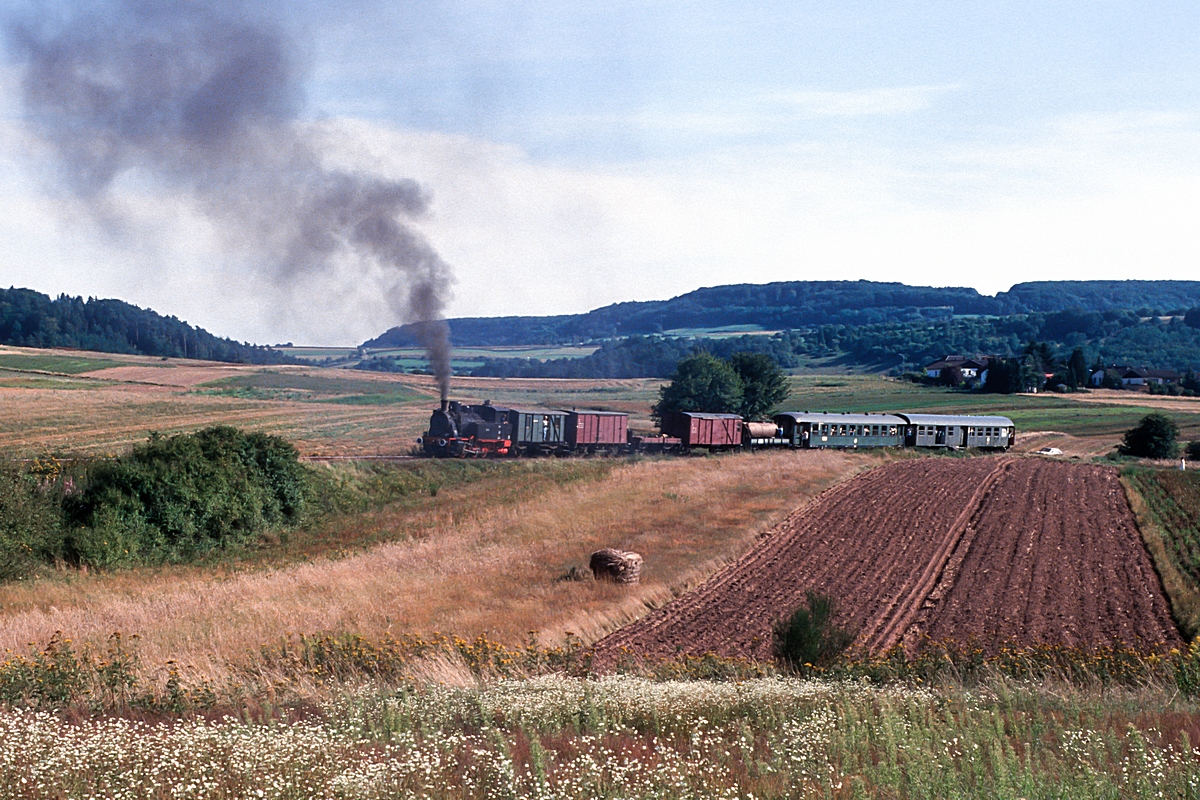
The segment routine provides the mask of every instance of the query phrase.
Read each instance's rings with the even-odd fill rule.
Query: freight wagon
[[[660,429],[664,435],[679,438],[684,447],[725,448],[742,446],[742,432],[743,420],[739,415],[729,414],[686,412],[671,412],[663,414]]]
[[[629,445],[628,427],[628,414],[616,412],[573,410],[566,413],[565,440],[574,451],[590,453],[600,451],[613,453],[619,452]]]

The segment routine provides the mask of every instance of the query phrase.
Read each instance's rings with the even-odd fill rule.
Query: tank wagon
[[[773,447],[800,449],[894,447],[1008,449],[1015,443],[1015,425],[1009,418],[1000,416],[810,412],[777,413],[771,422],[749,422],[734,414],[676,412],[663,415],[660,436],[634,435],[628,428],[628,415],[620,412],[503,407],[486,402],[474,405],[451,402],[433,412],[428,432],[418,441],[427,455],[437,457],[487,457],[685,451],[696,447],[714,450]]]

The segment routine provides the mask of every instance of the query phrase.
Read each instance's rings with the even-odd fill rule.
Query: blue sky
[[[575,312],[622,300],[666,298],[705,285],[804,279],[874,279],[929,285],[968,285],[990,294],[1029,279],[1200,278],[1200,7],[1192,3],[715,3],[618,1],[604,4],[474,2],[298,3],[285,23],[307,68],[301,121],[320,136],[330,165],[421,181],[434,200],[420,227],[456,272],[451,316]],[[0,85],[4,124],[0,154],[0,229],[9,245],[0,257],[0,281],[49,291],[122,297],[238,338],[333,343],[360,341],[395,323],[351,271],[311,279],[284,292],[260,290],[232,252],[216,243],[210,221],[145,176],[129,183],[125,205],[143,221],[138,235],[114,236],[45,187],[45,155],[20,127],[17,68],[8,66]]]

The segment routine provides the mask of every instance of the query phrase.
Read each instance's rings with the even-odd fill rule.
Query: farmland
[[[772,646],[771,626],[780,610],[800,607],[808,590],[843,599],[837,623],[857,633],[854,646],[877,655],[901,644],[918,650],[925,641],[970,643],[994,654],[1004,645],[1092,646],[1139,643],[1149,649],[1174,647],[1181,641],[1113,469],[1028,459],[978,458],[966,463],[927,459],[894,463],[843,484],[785,521],[739,561],[725,568],[699,589],[607,637],[597,645],[601,664],[626,656],[664,658],[677,651],[770,659]],[[1087,517],[1055,511],[1089,508]]]
[[[337,503],[256,547],[198,562],[86,571],[62,564],[0,589],[0,698],[0,797],[79,796],[296,796],[565,797],[1138,796],[1160,787],[1184,797],[1200,774],[1191,745],[1200,734],[1200,652],[1182,646],[1146,553],[1112,467],[1094,464],[1147,409],[1162,407],[1190,438],[1200,438],[1196,406],[1133,394],[1017,397],[969,395],[854,374],[794,376],[792,409],[1004,413],[1028,433],[1019,450],[1056,442],[1079,462],[855,452],[764,452],[697,458],[374,463],[351,458],[404,455],[423,430],[437,393],[430,377],[296,366],[253,366],[4,348],[0,365],[0,452],[12,458],[91,456],[123,451],[152,432],[181,433],[220,423],[283,435],[306,457],[352,456],[307,467],[326,484],[343,488]],[[892,674],[871,684],[783,677],[769,661],[770,624],[812,586],[831,592],[862,635],[857,652],[964,635],[992,654],[1010,642],[1060,644],[1084,678],[1063,683],[1060,665],[1018,678],[1001,666]],[[454,379],[458,399],[628,411],[634,428],[647,430],[660,381]],[[731,574],[748,602],[680,638],[641,633]],[[1179,513],[1154,499],[1182,580],[1194,580],[1193,490],[1158,472]],[[583,580],[588,553],[604,545],[635,550],[647,558],[642,583],[628,587]],[[591,676],[614,641],[672,660],[634,675]],[[1121,668],[1098,667],[1088,647],[1140,640],[1178,649],[1159,663],[1115,649]],[[591,664],[579,646],[604,640]],[[763,660],[709,658],[708,650]],[[738,559],[756,559],[750,579]],[[972,510],[960,526],[956,505]]]

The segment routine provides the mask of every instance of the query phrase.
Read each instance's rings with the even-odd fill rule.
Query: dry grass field
[[[520,474],[498,477],[522,489],[506,492],[489,480],[439,493],[421,504],[343,519],[338,523],[364,535],[382,528],[401,540],[358,552],[275,568],[257,567],[243,570],[188,568],[140,569],[84,576],[68,571],[54,578],[0,586],[0,649],[23,650],[30,642],[45,642],[58,630],[76,642],[101,642],[114,631],[139,635],[144,663],[157,666],[173,658],[200,676],[222,678],[231,664],[251,665],[260,645],[275,643],[288,632],[354,632],[365,636],[440,631],[466,636],[484,633],[502,643],[519,644],[534,629],[551,643],[570,630],[589,642],[700,581],[720,565],[742,553],[758,536],[811,496],[888,456],[862,454],[777,452],[704,458],[635,461],[616,467],[605,477],[564,487],[541,479],[540,472],[556,466],[511,464]],[[647,559],[642,584],[632,587],[561,580],[571,566],[585,566],[589,553],[605,545],[640,551]]]

